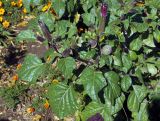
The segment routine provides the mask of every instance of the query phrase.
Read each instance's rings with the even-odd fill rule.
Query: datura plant
[[[149,109],[153,100],[158,100],[160,96],[160,70],[160,1],[156,0],[147,0],[143,1],[135,0],[104,0],[100,1],[94,0],[53,0],[49,1],[37,0],[23,0],[23,4],[27,11],[31,13],[33,4],[38,9],[43,11],[28,23],[27,29],[20,32],[16,38],[16,42],[26,42],[28,46],[28,53],[24,59],[22,66],[18,71],[19,79],[25,81],[31,85],[35,85],[43,80],[47,80],[40,88],[46,88],[48,92],[44,92],[52,110],[59,119],[64,119],[64,117],[74,117],[76,121],[104,121],[123,120],[146,121],[151,120]]]

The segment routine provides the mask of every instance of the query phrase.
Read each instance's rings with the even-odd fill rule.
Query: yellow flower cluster
[[[1,22],[4,28],[8,28],[10,24],[7,20],[3,20],[3,16],[5,13],[5,9],[2,7],[3,5],[2,1],[0,1],[0,24]]]
[[[51,6],[51,2],[50,2],[42,8],[43,13],[44,12],[48,10]]]

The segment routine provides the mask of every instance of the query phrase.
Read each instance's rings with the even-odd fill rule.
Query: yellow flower
[[[4,28],[8,28],[10,24],[9,22],[5,20],[2,24]]]
[[[49,103],[47,99],[44,105],[45,109],[48,109],[49,107]]]
[[[3,15],[5,12],[6,11],[2,8],[0,8],[0,15]]]
[[[43,13],[44,12],[48,10],[48,5],[45,5],[42,9]]]
[[[145,3],[143,2],[138,2],[137,1],[136,6],[143,7]]]
[[[41,115],[37,114],[33,117],[32,121],[40,121],[42,117]]]
[[[2,1],[0,1],[0,8],[2,5]]]
[[[55,79],[51,82],[54,84],[56,84],[60,82],[56,79]]]
[[[16,2],[12,1],[11,4],[11,6],[16,6]]]
[[[77,12],[74,18],[74,20],[77,24],[80,18],[80,14],[78,13]]]
[[[0,17],[0,22],[4,21],[3,20],[3,17],[1,15]]]
[[[48,56],[46,61],[49,62],[50,62],[51,58],[51,56]]]
[[[22,12],[26,14],[27,12],[26,8],[25,7],[22,11],[24,11]]]

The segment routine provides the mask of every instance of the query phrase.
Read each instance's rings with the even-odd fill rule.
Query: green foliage
[[[159,71],[160,67],[159,50],[158,46],[160,41],[159,30],[159,4],[157,4],[155,0],[152,1],[148,0],[144,3],[133,3],[132,0],[124,0],[123,3],[118,0],[103,0],[108,4],[107,19],[102,18],[100,10],[100,2],[95,0],[83,0],[79,1],[75,0],[60,0],[52,0],[51,8],[44,13],[40,13],[33,21],[29,22],[28,30],[21,31],[17,37],[18,42],[25,40],[29,42],[33,40],[36,41],[35,34],[41,35],[48,42],[49,48],[44,57],[39,58],[34,55],[27,55],[24,60],[22,67],[18,72],[20,79],[30,82],[37,82],[44,78],[47,79],[46,86],[48,89],[47,97],[54,113],[61,119],[68,116],[74,116],[85,121],[94,114],[99,113],[102,115],[105,121],[113,121],[119,113],[119,111],[123,111],[125,114],[125,120],[145,121],[149,120],[149,115],[147,112],[147,107],[150,101],[159,95]],[[47,40],[46,33],[49,31],[44,27],[40,28],[37,21],[40,20],[47,26],[50,32],[47,34],[53,38],[51,40]],[[132,114],[129,118],[126,108],[130,110]],[[40,1],[38,1],[37,6],[41,7]],[[32,1],[28,1],[26,5],[30,5]],[[98,33],[100,29],[105,30],[101,33]],[[127,102],[127,107],[123,107],[125,102]],[[104,28],[100,28],[103,21]],[[59,81],[51,83],[53,79]],[[77,21],[74,19],[80,19],[76,26]],[[49,13],[53,9],[55,13]],[[82,26],[82,19],[85,26],[85,27]],[[149,89],[151,85],[154,89]],[[48,61],[49,56],[51,59]]]
[[[4,99],[6,106],[10,108],[15,108],[16,105],[20,102],[19,97],[25,94],[25,92],[28,87],[28,85],[21,84],[17,83],[19,84],[15,84],[17,85],[13,87],[1,87],[0,90],[0,98],[1,96],[3,100]]]

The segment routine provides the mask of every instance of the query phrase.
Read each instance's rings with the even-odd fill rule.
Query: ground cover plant
[[[16,80],[13,86],[7,87],[1,89],[1,95],[10,107],[14,108],[17,104],[22,102],[24,97],[31,96],[30,107],[27,111],[29,112],[49,110],[61,120],[70,117],[77,121],[109,121],[118,120],[127,121],[131,120],[138,121],[159,120],[158,111],[154,113],[155,109],[154,104],[158,107],[160,94],[160,48],[160,1],[154,0],[147,0],[143,1],[135,0],[105,0],[101,1],[93,0],[53,0],[49,1],[37,0],[24,0],[15,2],[18,8],[18,2],[22,3],[21,7],[16,9],[16,11],[22,10],[24,15],[32,18],[25,25],[24,29],[19,31],[13,39],[13,43],[18,44],[25,43],[27,50],[26,54],[17,68],[17,74],[13,80]],[[9,37],[13,33],[15,28],[9,28],[2,23],[7,20],[2,20],[1,29],[9,33],[2,36]],[[0,8],[0,14],[6,14],[1,10],[4,8]],[[16,18],[12,26],[17,22]],[[2,40],[2,46],[6,43]],[[2,1],[5,5],[7,2]],[[19,17],[23,16],[20,13]]]

